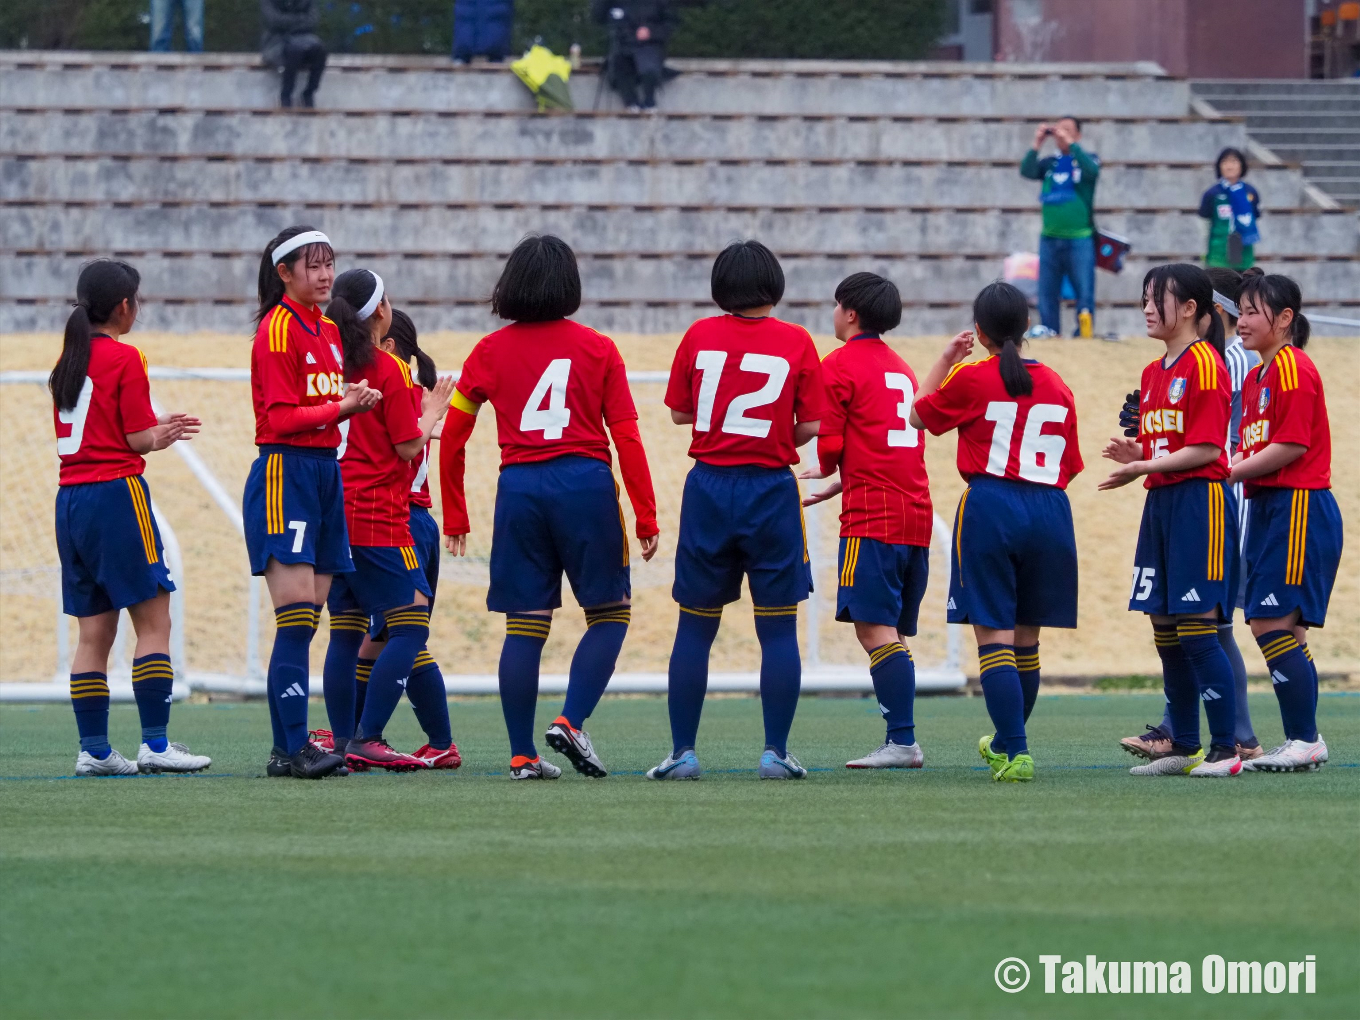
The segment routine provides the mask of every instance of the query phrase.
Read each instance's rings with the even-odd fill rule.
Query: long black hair
[[[427,390],[433,389],[438,381],[436,366],[431,356],[419,347],[417,330],[409,315],[401,309],[392,309],[392,322],[387,335],[395,344],[397,356],[408,365],[413,356],[417,361],[416,379],[418,384]]]
[[[358,318],[358,310],[367,304],[377,288],[377,278],[372,271],[365,269],[351,269],[337,276],[332,287],[332,298],[325,311],[326,316],[334,321],[341,337],[344,357],[344,368],[347,376],[352,376],[372,363],[374,356],[374,338],[367,322]]]
[[[282,243],[302,233],[314,231],[318,228],[307,225],[295,225],[286,228],[267,243],[262,254],[258,276],[258,292],[259,306],[255,319],[256,329],[264,318],[284,297],[285,289],[272,258],[273,251]],[[299,247],[283,256],[278,264],[289,266],[290,272],[299,260],[307,260],[314,256],[334,259],[334,253],[331,245],[318,242],[314,242]]]
[[[1272,323],[1286,309],[1292,311],[1293,317],[1290,328],[1290,343],[1301,349],[1306,347],[1312,329],[1307,318],[1301,311],[1301,291],[1296,282],[1287,276],[1277,274],[1249,275],[1242,280],[1239,303],[1249,300],[1258,307],[1264,306],[1270,310]]]
[[[83,266],[77,281],[75,306],[66,324],[62,352],[49,377],[49,388],[58,410],[69,411],[75,407],[87,377],[93,326],[105,325],[125,299],[137,306],[140,273],[128,263],[111,259],[98,259]]]
[[[973,304],[973,319],[979,329],[994,344],[1000,347],[999,356],[1000,374],[1008,394],[1014,397],[1031,395],[1033,388],[1033,380],[1019,353],[1029,322],[1028,302],[1023,293],[1011,284],[999,281],[986,286],[976,297]]]
[[[520,322],[545,322],[569,317],[580,308],[582,291],[577,260],[571,247],[559,237],[549,234],[529,234],[518,243],[508,258],[501,275],[493,289],[490,303],[492,313],[500,318]]]
[[[1185,263],[1174,263],[1153,267],[1145,276],[1143,283],[1144,300],[1150,296],[1160,319],[1165,323],[1163,315],[1163,301],[1168,289],[1181,304],[1195,301],[1197,332],[1200,324],[1208,317],[1209,325],[1203,336],[1222,358],[1225,354],[1225,336],[1222,322],[1214,309],[1213,293],[1214,285],[1206,271],[1201,267]]]

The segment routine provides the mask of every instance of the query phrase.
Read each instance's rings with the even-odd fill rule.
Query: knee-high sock
[[[452,741],[446,689],[439,666],[427,649],[422,649],[416,656],[406,690],[415,715],[431,747],[441,750],[448,749]]]
[[[1235,747],[1236,700],[1232,668],[1218,639],[1216,622],[1202,619],[1181,619],[1177,624],[1178,640],[1193,674],[1200,698],[1203,702],[1210,729],[1211,746],[1232,751]]]
[[[134,696],[139,712],[143,740],[153,752],[164,752],[168,746],[167,730],[171,707],[174,675],[172,663],[168,654],[154,653],[134,659],[132,675]]]
[[[680,606],[675,640],[668,668],[668,708],[673,741],[673,755],[695,746],[707,686],[710,651],[720,626],[722,609],[702,609]]]
[[[1023,714],[1026,724],[1031,714],[1040,688],[1041,672],[1038,643],[1032,646],[1015,646],[1016,661],[1023,697]]]
[[[1285,738],[1313,742],[1317,740],[1315,702],[1313,688],[1313,670],[1309,659],[1290,630],[1277,630],[1261,635],[1257,640],[1271,675],[1274,691],[1279,703]]]
[[[1316,709],[1319,693],[1319,683],[1317,667],[1308,644],[1304,644],[1300,646],[1308,660],[1312,672],[1313,684],[1313,695],[1314,711]]]
[[[787,739],[797,708],[801,685],[801,662],[797,634],[797,605],[782,607],[755,607],[755,628],[762,652],[760,687],[766,747],[775,751],[781,758],[787,755]]]
[[[405,689],[419,651],[425,647],[429,633],[429,606],[412,605],[385,613],[389,637],[372,670],[364,710],[360,719],[357,736],[361,739],[379,739]]]
[[[871,678],[881,713],[884,717],[886,726],[886,740],[904,746],[915,744],[914,720],[915,670],[911,653],[898,641],[875,647],[869,654]]]
[[[1000,643],[979,645],[980,680],[987,709],[995,728],[995,734],[991,747],[996,752],[1004,751],[1011,759],[1028,750],[1024,722],[1024,699],[1013,646]]]
[[[376,659],[362,658],[356,659],[355,674],[355,687],[356,691],[354,727],[356,731],[365,706],[369,681]]]
[[[109,691],[105,672],[70,673],[70,693],[78,730],[80,749],[98,758],[107,758],[111,750],[108,737]]]
[[[630,606],[585,609],[587,628],[574,653],[562,715],[573,728],[580,729],[596,707],[611,678],[631,620]]]
[[[1235,743],[1248,748],[1259,744],[1251,721],[1247,690],[1247,674],[1244,660],[1235,638],[1232,623],[1220,623],[1217,629],[1218,638],[1233,671],[1235,699],[1235,714],[1234,735]]]
[[[541,656],[551,628],[551,618],[528,614],[506,613],[506,633],[499,664],[499,685],[502,709],[511,747],[512,759],[523,757],[531,760],[539,757],[533,738]]]
[[[1162,661],[1166,706],[1164,724],[1177,748],[1192,752],[1200,748],[1199,719],[1199,695],[1194,675],[1177,635],[1177,627],[1173,624],[1163,625],[1153,624],[1155,647]]]
[[[354,737],[356,718],[356,665],[358,652],[368,628],[368,615],[358,610],[331,615],[330,632],[323,672],[323,693],[329,721],[335,740],[348,740]]]
[[[278,745],[289,755],[296,754],[306,742],[309,689],[309,649],[317,624],[318,611],[312,602],[298,602],[275,609],[276,633],[268,671],[269,696],[277,714],[282,743]]]

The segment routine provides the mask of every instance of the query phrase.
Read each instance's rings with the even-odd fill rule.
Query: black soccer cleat
[[[310,779],[321,779],[336,773],[344,764],[344,759],[339,756],[322,751],[310,743],[305,743],[297,753],[290,758],[291,773],[295,778]]]
[[[273,778],[288,777],[292,775],[292,759],[283,749],[273,747],[266,766],[266,776]]]

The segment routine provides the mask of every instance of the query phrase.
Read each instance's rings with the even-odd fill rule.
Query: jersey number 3
[[[571,419],[571,411],[566,405],[567,386],[571,365],[570,359],[556,359],[551,362],[535,386],[523,410],[519,427],[523,433],[542,430],[545,441],[560,440]],[[546,394],[547,406],[542,406]]]
[[[1037,403],[1029,408],[1018,453],[1018,474],[1021,479],[1037,483],[1052,485],[1058,481],[1066,440],[1062,435],[1042,434],[1044,424],[1065,422],[1069,409],[1060,405]],[[987,473],[1005,478],[1019,406],[1015,401],[993,401],[988,404],[985,419],[995,423],[986,469]]]

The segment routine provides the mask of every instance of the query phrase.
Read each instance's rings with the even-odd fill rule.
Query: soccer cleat
[[[1000,753],[993,751],[991,745],[995,734],[989,734],[980,738],[978,746],[979,754],[988,765],[994,778],[1007,765],[1009,760],[1004,752]]]
[[[878,749],[861,758],[847,762],[846,767],[852,769],[918,769],[923,767],[923,754],[918,743],[903,745],[886,740]]]
[[[187,746],[181,743],[170,743],[164,752],[153,752],[146,743],[141,743],[137,759],[137,768],[139,772],[148,773],[172,772],[177,773],[188,773],[206,770],[212,763],[212,759],[206,756],[192,754]]]
[[[271,778],[292,777],[291,757],[281,748],[273,747],[266,768],[266,775]]]
[[[347,746],[344,763],[359,771],[378,766],[388,771],[407,772],[427,769],[433,766],[425,759],[395,750],[383,738],[363,739],[357,737],[350,740]]]
[[[451,743],[447,749],[436,749],[427,743],[414,752],[414,756],[429,762],[428,768],[437,769],[453,770],[461,766],[462,760],[456,744]]]
[[[767,749],[763,752],[759,763],[758,772],[760,779],[801,779],[806,777],[807,771],[793,755],[786,752],[785,756],[781,758],[772,750]]]
[[[559,778],[562,774],[561,769],[552,763],[543,759],[539,756],[531,759],[521,756],[512,758],[510,776],[512,780],[550,780]]]
[[[1129,770],[1131,775],[1146,776],[1177,775],[1188,774],[1205,759],[1204,749],[1199,749],[1192,754],[1178,753],[1173,749],[1171,753],[1152,760],[1147,764],[1133,767]]]
[[[691,749],[682,753],[679,758],[670,755],[658,765],[646,772],[646,778],[654,780],[697,780],[701,777],[702,771],[696,753]]]
[[[1034,779],[1034,763],[1032,757],[1027,753],[1022,753],[1008,760],[1003,768],[994,774],[994,780],[1000,782],[1027,782]]]
[[[296,778],[305,779],[321,779],[336,773],[344,767],[344,759],[337,755],[325,753],[310,743],[304,743],[301,749],[290,758],[291,775]]]
[[[1289,772],[1317,770],[1328,761],[1328,748],[1320,735],[1315,743],[1293,739],[1263,755],[1243,764],[1244,769],[1250,771],[1273,772]]]
[[[112,749],[106,758],[100,759],[83,750],[78,753],[75,775],[85,777],[132,775],[137,774],[138,766],[124,758],[118,751]]]
[[[1201,762],[1187,773],[1193,777],[1230,777],[1239,775],[1243,770],[1243,763],[1235,751],[1216,747],[1211,749],[1210,754]]]
[[[587,732],[582,729],[576,729],[563,717],[559,716],[545,733],[545,742],[556,751],[569,759],[577,772],[588,777],[601,778],[609,774],[596,754]]]
[[[335,753],[335,742],[333,732],[325,729],[309,730],[308,740],[319,749],[327,753]]]
[[[1173,743],[1170,733],[1160,724],[1154,724],[1149,726],[1146,732],[1140,736],[1120,738],[1120,745],[1125,751],[1138,757],[1152,760],[1171,754]]]

